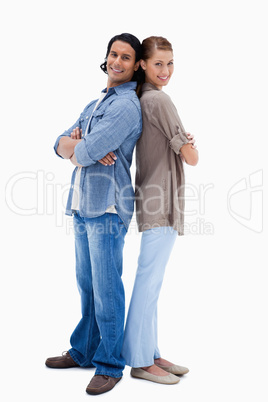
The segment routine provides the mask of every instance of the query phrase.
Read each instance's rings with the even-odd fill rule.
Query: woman
[[[195,146],[193,136],[186,134],[174,105],[169,96],[162,91],[162,87],[167,85],[173,73],[174,67],[172,46],[165,38],[152,36],[144,40],[142,44],[143,53],[141,62],[141,66],[145,74],[145,79],[140,100],[143,114],[143,131],[136,148],[136,206],[137,220],[139,231],[143,232],[135,282],[126,324],[124,342],[122,353],[127,365],[132,367],[131,376],[165,384],[173,384],[179,382],[177,375],[188,373],[188,369],[174,364],[161,358],[157,343],[157,303],[163,279],[165,268],[177,236],[183,234],[184,182],[183,160],[190,165],[196,165],[198,161],[198,153]]]

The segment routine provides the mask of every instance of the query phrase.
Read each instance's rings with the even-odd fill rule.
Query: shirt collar
[[[152,84],[150,83],[144,83],[142,87],[142,92],[146,91],[155,90],[159,91],[161,90]]]
[[[137,86],[137,82],[135,81],[131,81],[126,83],[125,83],[118,86],[112,87],[108,90],[108,94],[111,94],[115,92],[117,95],[129,92],[131,90],[135,90]],[[107,88],[106,88],[101,92],[106,92],[107,90]]]

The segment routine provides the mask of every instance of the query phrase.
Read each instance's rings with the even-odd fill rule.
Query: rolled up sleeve
[[[74,152],[75,150],[75,155],[78,163],[83,166],[88,166],[93,164],[97,162],[91,158],[88,152],[87,147],[86,140],[84,137],[83,141],[79,142],[75,147]]]
[[[186,135],[179,133],[180,134],[176,134],[170,141],[169,144],[172,149],[176,154],[180,154],[180,149],[181,151],[182,146],[188,143],[188,139],[187,139]]]
[[[55,143],[54,146],[54,150],[57,156],[58,156],[63,159],[62,156],[57,153],[57,149],[60,141],[61,139],[62,138],[66,136],[70,137],[72,132],[74,128],[79,127],[80,127],[80,117],[72,126],[57,138]]]
[[[109,152],[117,150],[119,147],[131,133],[137,133],[137,129],[140,124],[140,114],[136,105],[130,99],[115,99],[107,108],[102,118],[97,122],[88,135],[84,137],[83,141],[76,145],[75,150],[75,155],[78,163],[84,166],[89,166],[95,163],[109,153]]]
[[[175,106],[168,95],[163,92],[160,93],[158,92],[157,102],[153,103],[152,108],[152,116],[156,116],[155,117],[154,125],[160,129],[160,130],[167,139],[171,148],[176,154],[180,154],[180,150],[183,146],[189,142],[184,128]]]
[[[62,156],[61,156],[57,153],[57,149],[61,138],[66,136],[70,137],[73,130],[77,127],[81,128],[80,121],[81,117],[92,105],[92,104],[97,101],[92,101],[85,107],[83,111],[80,115],[76,122],[67,130],[57,138],[55,143],[54,146],[54,150],[57,156],[58,156],[63,159]]]

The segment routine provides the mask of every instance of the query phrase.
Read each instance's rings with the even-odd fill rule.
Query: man
[[[141,55],[141,45],[137,38],[129,34],[120,34],[109,41],[105,62],[100,66],[108,75],[107,89],[103,90],[100,99],[88,104],[74,125],[57,139],[54,147],[57,154],[63,158],[68,159],[76,166],[72,179],[71,187],[68,199],[66,213],[73,216],[74,222],[77,284],[81,297],[82,318],[71,336],[71,349],[61,357],[47,358],[46,365],[51,368],[86,367],[96,367],[95,374],[85,392],[94,395],[110,391],[121,378],[125,363],[121,355],[123,336],[125,309],[124,289],[121,277],[122,273],[122,260],[124,240],[133,212],[134,204],[134,193],[131,183],[130,168],[133,150],[142,130],[142,122],[140,105],[135,91],[137,83],[135,81]],[[115,164],[109,156],[111,149],[117,159]],[[110,168],[106,168],[103,163],[105,159]]]

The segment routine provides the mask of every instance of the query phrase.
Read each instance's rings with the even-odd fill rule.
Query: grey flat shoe
[[[155,363],[157,366],[171,374],[176,375],[183,375],[188,373],[189,371],[189,369],[185,367],[176,365],[170,366],[166,366]]]
[[[143,379],[154,382],[158,383],[165,384],[169,385],[178,383],[180,380],[179,378],[174,375],[170,373],[169,375],[165,376],[158,376],[151,374],[144,370],[140,368],[132,368],[131,371],[131,376],[137,378]]]

